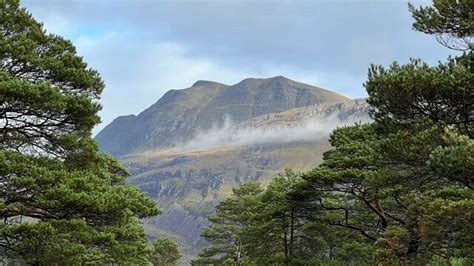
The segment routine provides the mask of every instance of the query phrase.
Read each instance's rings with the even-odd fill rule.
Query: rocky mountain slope
[[[319,163],[323,153],[330,148],[327,138],[331,130],[342,125],[368,120],[368,106],[364,100],[352,100],[332,92],[281,77],[266,79],[247,79],[233,86],[207,81],[199,81],[187,89],[168,92],[155,104],[137,116],[127,116],[118,118],[96,136],[101,149],[117,156],[132,173],[129,182],[159,201],[159,206],[165,211],[162,215],[147,221],[147,231],[152,237],[168,235],[178,240],[185,254],[194,254],[207,243],[200,238],[201,229],[207,225],[206,216],[212,213],[214,206],[231,192],[232,187],[251,181],[260,181],[264,183],[283,171],[284,167],[292,167],[298,170],[307,170]]]
[[[170,147],[180,142],[188,141],[199,131],[222,125],[227,118],[237,123],[268,113],[281,112],[293,108],[312,105],[320,103],[347,100],[344,96],[316,87],[301,83],[280,76],[267,79],[257,79],[249,78],[231,86],[209,81],[198,81],[192,87],[181,90],[170,90],[154,104],[137,116],[132,115],[120,117],[116,119],[99,133],[96,138],[102,150],[110,153],[115,156],[120,156],[135,152],[158,148]]]

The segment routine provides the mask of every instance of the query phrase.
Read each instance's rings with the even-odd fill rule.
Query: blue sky
[[[434,38],[411,30],[412,20],[405,1],[397,0],[329,0],[323,1],[257,0],[253,1],[241,0],[204,1],[196,0],[153,1],[141,0],[23,0],[22,5],[28,9],[36,19],[43,22],[47,31],[64,36],[75,44],[79,53],[91,67],[99,71],[107,86],[101,98],[103,109],[100,114],[104,122],[94,130],[94,134],[119,115],[137,114],[155,102],[168,90],[186,88],[198,80],[211,80],[232,85],[247,77],[269,77],[282,75],[292,79],[332,90],[353,98],[366,97],[363,86],[370,63],[389,65],[392,61],[407,62],[409,58],[420,58],[433,65],[454,52],[439,45]],[[410,1],[416,5],[430,5],[430,1]]]

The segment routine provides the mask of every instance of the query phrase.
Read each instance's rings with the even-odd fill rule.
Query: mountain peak
[[[199,80],[195,82],[192,86],[193,87],[202,87],[211,86],[220,85],[224,85],[224,84],[212,81],[204,80]]]
[[[281,75],[277,76],[274,77],[268,78],[270,80],[278,80],[291,81],[291,80]]]
[[[280,75],[281,76],[277,76],[268,78],[248,78],[244,79],[240,82],[238,83],[245,83],[260,82],[277,81],[293,81],[285,77]]]
[[[297,82],[285,77],[280,75],[281,76],[277,76],[269,78],[264,80],[265,81],[269,83],[278,84],[282,84],[280,85],[286,84],[284,85],[293,84]]]

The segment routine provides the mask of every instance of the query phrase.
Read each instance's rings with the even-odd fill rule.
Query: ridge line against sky
[[[64,0],[24,0],[21,5],[28,9],[38,21],[43,22],[46,30],[70,39],[77,48],[78,54],[84,57],[89,66],[99,71],[106,84],[101,101],[104,109],[100,112],[103,122],[94,129],[94,135],[119,115],[137,114],[156,102],[167,90],[189,88],[196,80],[209,80],[227,84],[234,84],[248,77],[272,77],[281,75],[293,80],[306,83],[334,91],[352,98],[366,97],[363,86],[370,63],[387,65],[394,61],[407,62],[409,58],[420,58],[433,65],[453,52],[436,43],[433,36],[428,36],[411,30],[412,21],[406,1],[341,1],[186,1]],[[409,1],[416,5],[430,5],[432,1]]]

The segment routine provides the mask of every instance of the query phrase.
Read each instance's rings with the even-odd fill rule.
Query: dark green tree
[[[232,196],[219,203],[214,214],[208,217],[211,225],[203,231],[202,236],[210,242],[210,246],[203,249],[198,258],[192,263],[195,265],[203,265],[207,264],[222,265],[240,265],[249,261],[248,252],[245,247],[246,243],[244,239],[244,235],[250,225],[252,218],[258,211],[259,202],[256,197],[263,191],[259,183],[247,183],[242,185],[238,188],[234,188]]]
[[[3,258],[18,259],[33,265],[81,265],[87,263],[147,264],[146,237],[138,219],[159,214],[156,203],[134,188],[125,184],[124,180],[128,173],[114,158],[98,152],[97,146],[91,137],[91,130],[100,120],[97,114],[101,107],[98,101],[104,85],[97,72],[89,68],[76,51],[71,42],[53,34],[47,34],[28,12],[19,6],[18,0],[0,0],[0,219],[0,250]]]
[[[169,266],[176,265],[177,261],[181,258],[181,255],[178,247],[176,243],[169,239],[158,239],[153,242],[153,247],[150,252],[150,261],[153,265],[158,266]]]
[[[265,264],[304,265],[309,263],[321,253],[324,252],[324,244],[318,234],[315,237],[306,227],[308,219],[307,214],[309,214],[304,207],[290,197],[289,194],[302,180],[299,173],[295,173],[290,169],[286,169],[284,174],[280,175],[272,180],[264,191],[258,195],[258,211],[251,216],[250,224],[243,233],[246,245],[244,246],[248,251],[250,257],[258,264]]]
[[[423,197],[409,207],[408,214],[410,226],[416,230],[421,240],[420,250],[425,253],[430,257],[434,255],[449,259],[456,258],[462,258],[466,264],[474,262],[474,249],[472,244],[474,241],[474,227],[472,221],[474,214],[474,194],[471,190],[454,186],[450,186],[424,194]]]
[[[336,130],[331,134],[330,141],[335,149],[325,153],[323,163],[303,176],[306,182],[300,189],[305,191],[306,196],[297,196],[302,203],[313,202],[314,208],[326,213],[321,215],[320,221],[329,226],[342,229],[346,232],[351,231],[359,233],[357,248],[368,251],[380,238],[384,237],[386,231],[395,227],[404,226],[406,213],[405,205],[414,199],[409,195],[412,189],[419,191],[424,187],[419,185],[405,186],[409,182],[403,179],[413,171],[408,171],[399,176],[395,174],[399,170],[389,163],[385,164],[377,151],[385,140],[376,133],[374,125],[367,124],[341,128]],[[403,244],[407,248],[398,251],[398,255],[402,257],[413,256],[414,251],[409,245],[417,245],[417,235],[406,233],[410,235]],[[368,254],[357,256],[350,255],[355,259],[363,261],[374,255]],[[355,247],[356,243],[348,241],[346,247],[341,246],[337,248],[342,252],[349,247]],[[405,185],[401,185],[402,179]]]
[[[368,102],[372,107],[371,114],[374,122],[337,128],[328,139],[334,148],[324,154],[323,162],[300,178],[288,171],[286,177],[275,178],[263,192],[259,192],[252,200],[257,209],[241,204],[250,211],[241,217],[242,209],[234,208],[229,212],[245,220],[245,227],[240,227],[237,235],[250,264],[315,264],[342,265],[351,263],[390,265],[404,264],[455,265],[470,265],[474,262],[472,218],[474,214],[473,190],[474,186],[474,92],[472,40],[473,19],[473,1],[435,0],[433,7],[409,7],[415,19],[414,29],[437,36],[439,41],[450,48],[462,49],[465,53],[432,67],[415,58],[405,65],[394,63],[388,68],[372,65],[365,86],[369,95]]]
[[[460,50],[472,50],[474,30],[474,3],[470,0],[433,0],[433,6],[417,8],[409,3],[409,8],[415,21],[412,27],[416,30],[428,34],[434,34],[439,42],[443,45],[451,49]]]
[[[329,139],[335,149],[325,154],[323,164],[304,176],[307,190],[314,192],[306,197],[306,201],[316,202],[314,209],[320,208],[331,213],[325,216],[328,224],[357,231],[375,248],[375,259],[384,263],[397,263],[402,259],[427,263],[434,255],[443,257],[449,260],[459,258],[464,261],[469,261],[473,252],[462,243],[472,241],[464,236],[472,234],[472,227],[460,225],[472,216],[472,191],[474,180],[473,162],[474,96],[473,61],[472,46],[467,45],[463,55],[433,67],[415,59],[403,66],[395,63],[388,69],[381,66],[372,66],[365,86],[369,95],[368,101],[373,107],[371,114],[375,122],[371,125],[349,127],[336,130]],[[416,22],[414,26],[417,30],[432,34],[449,34],[451,38],[470,40],[472,36],[472,1],[435,1],[434,7],[416,9],[411,7]],[[433,226],[436,222],[442,226]]]

